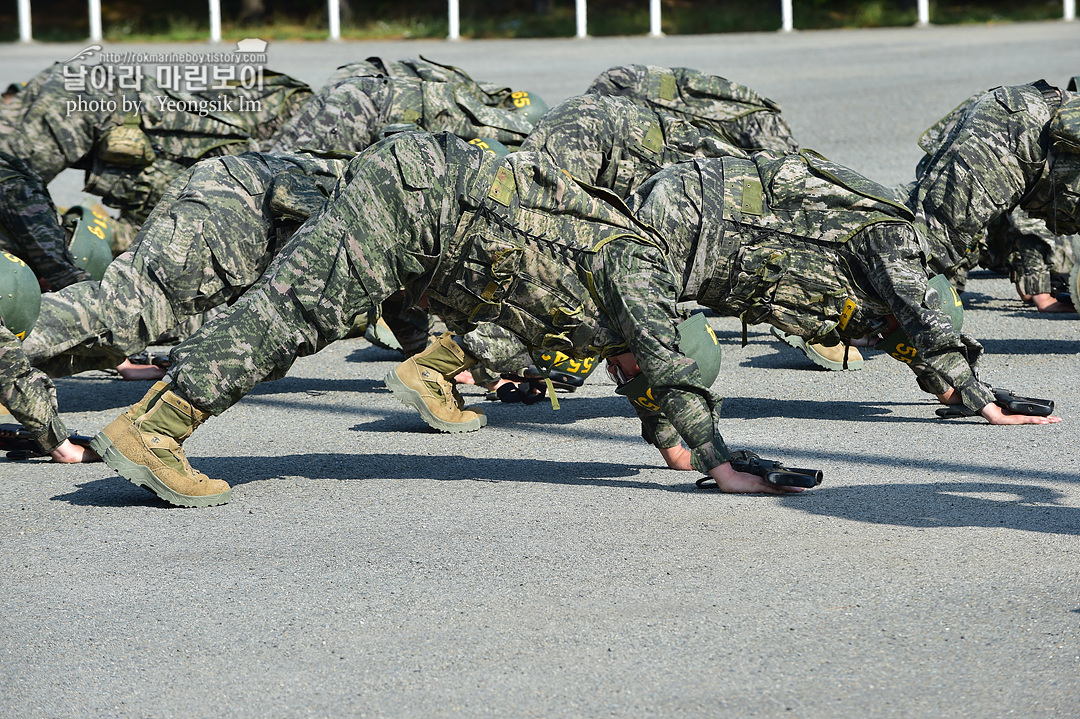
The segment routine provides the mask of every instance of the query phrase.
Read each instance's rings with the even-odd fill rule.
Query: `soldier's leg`
[[[255,277],[254,269],[246,274],[225,269],[213,250],[226,245],[234,256],[232,266],[256,268],[264,264],[272,218],[264,197],[273,169],[255,155],[242,158],[217,158],[199,163],[173,185],[149,217],[132,248],[111,263],[100,283],[84,282],[44,296],[38,321],[23,347],[32,362],[54,377],[118,365],[126,357],[141,351],[186,319],[221,305],[239,295]]]
[[[419,307],[406,305],[404,293],[396,293],[382,303],[381,307],[383,319],[401,346],[402,351],[406,357],[410,357],[423,351],[431,341],[431,319],[428,313]]]
[[[265,378],[283,374],[295,360],[347,335],[356,316],[367,312],[404,283],[419,280],[425,270],[414,258],[427,256],[437,263],[436,239],[443,224],[457,222],[440,183],[450,175],[435,152],[424,156],[424,170],[415,170],[409,190],[391,143],[357,158],[330,200],[291,238],[259,281],[221,318],[209,324],[173,350],[168,379],[95,437],[92,446],[112,468],[136,484],[146,486],[170,503],[188,506],[206,506],[229,501],[229,485],[192,470],[180,444],[211,414],[220,414]],[[430,183],[426,189],[415,189],[423,171]],[[418,135],[404,141],[421,143]]]
[[[142,401],[99,433],[91,445],[110,466],[132,482],[148,488],[166,501],[181,506],[208,506],[228,502],[231,490],[226,482],[209,478],[190,467],[181,443],[211,415],[223,412],[265,378],[283,375],[298,356],[313,353],[349,330],[353,316],[370,310],[375,304],[349,273],[344,246],[335,254],[319,246],[318,251],[290,253],[236,303],[225,316],[204,326],[199,332],[173,349],[171,366],[165,382],[158,383]],[[317,298],[335,306],[313,314],[309,283],[322,283],[327,292]]]
[[[38,321],[24,342],[24,349],[31,363],[56,378],[90,370],[116,367],[128,356],[142,350],[178,321],[161,286],[148,278],[145,266],[127,254],[112,262],[101,282],[80,282],[61,291],[44,294]]]

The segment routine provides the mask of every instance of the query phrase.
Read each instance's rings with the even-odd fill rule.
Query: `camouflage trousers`
[[[235,299],[260,276],[275,245],[273,219],[264,191],[279,168],[273,158],[256,155],[210,159],[195,166],[171,187],[144,226],[133,246],[109,265],[101,282],[85,281],[43,296],[39,319],[22,345],[30,361],[54,377],[117,366],[127,356],[141,351],[186,320]]]
[[[987,229],[986,246],[982,254],[980,264],[991,269],[1007,271],[1022,293],[1029,295],[1048,293],[1052,291],[1054,274],[1067,276],[1075,260],[1069,237],[1053,235],[1042,220],[1033,218],[1019,208],[997,219]]]
[[[68,430],[57,414],[56,392],[53,383],[45,374],[31,366],[22,352],[19,340],[0,322],[0,401],[33,436],[42,451],[51,451],[70,435]]]
[[[460,213],[457,201],[440,183],[455,184],[458,175],[437,150],[424,155],[434,143],[418,142],[419,156],[410,161],[395,155],[395,146],[407,134],[376,145],[352,161],[329,201],[294,234],[256,285],[246,292],[224,316],[208,324],[172,350],[168,380],[198,408],[219,415],[262,382],[284,376],[297,357],[312,354],[349,333],[354,319],[378,306],[383,300],[429,273],[437,265],[441,234],[454,229]]]
[[[481,363],[472,369],[473,376],[477,383],[486,383],[496,381],[501,373],[519,374],[525,368],[535,363],[528,350],[522,341],[507,330],[490,323],[482,323],[473,331],[462,336],[461,342],[466,351]]]
[[[25,261],[39,278],[46,280],[55,290],[80,281],[89,280],[90,276],[86,271],[76,266],[67,246],[66,236],[59,224],[57,210],[41,178],[30,170],[26,164],[10,155],[0,152],[0,250],[6,251]]]

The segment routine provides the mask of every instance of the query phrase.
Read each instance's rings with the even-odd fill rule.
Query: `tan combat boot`
[[[799,336],[786,334],[773,326],[771,333],[785,343],[799,350],[817,365],[832,371],[841,371],[845,369],[844,364],[845,345],[841,344],[829,347],[819,344],[808,344]],[[863,366],[864,360],[857,348],[847,346],[847,370],[860,370]]]
[[[111,468],[135,484],[145,487],[170,504],[191,507],[221,505],[231,500],[231,489],[227,482],[210,478],[190,466],[180,444],[210,415],[197,409],[179,395],[166,382],[157,382],[139,402],[110,424],[91,441],[91,446]]]
[[[475,364],[475,359],[467,356],[463,349],[454,342],[449,332],[441,336],[422,352],[409,358],[386,375],[385,382],[402,403],[417,410],[428,424],[437,430],[454,433],[475,431],[486,425],[486,416],[480,408],[465,408],[464,403],[453,382],[453,377]]]

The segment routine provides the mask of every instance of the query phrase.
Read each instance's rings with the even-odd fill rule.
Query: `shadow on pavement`
[[[233,487],[253,482],[298,476],[309,479],[355,481],[371,479],[398,480],[432,479],[436,481],[522,482],[660,490],[684,493],[696,491],[690,473],[680,473],[689,480],[676,485],[632,479],[651,467],[639,467],[616,463],[472,458],[455,455],[413,456],[381,453],[357,454],[326,453],[291,455],[271,460],[257,461],[250,457],[193,457],[195,467],[212,477],[226,478]],[[144,490],[117,476],[78,485],[76,491],[51,497],[55,500],[78,506],[169,506]]]
[[[948,527],[989,527],[1055,534],[1080,535],[1080,508],[1055,504],[1066,496],[1061,492],[1044,486],[1010,483],[966,483],[872,485],[829,488],[824,487],[803,494],[791,508],[808,513],[870,523],[925,528]]]

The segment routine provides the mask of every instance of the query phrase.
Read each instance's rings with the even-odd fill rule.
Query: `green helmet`
[[[41,294],[39,283],[33,272],[23,261],[4,251],[0,260],[0,318],[5,326],[20,340],[24,339],[35,323],[40,310]]]
[[[1080,90],[1080,76],[1072,76],[1069,81],[1066,89],[1070,91],[1076,91]]]
[[[510,154],[510,150],[502,143],[494,138],[480,137],[468,141],[468,144],[476,146],[491,152],[500,158],[505,157]]]
[[[711,386],[719,374],[722,357],[721,349],[712,328],[708,324],[704,314],[697,312],[678,326],[679,348],[681,353],[697,362],[699,372],[706,386]],[[627,397],[635,406],[646,410],[655,411],[659,410],[645,375],[642,373],[617,386],[616,392]]]
[[[514,111],[522,115],[531,124],[535,126],[541,117],[546,114],[549,108],[547,104],[537,94],[526,91],[513,91],[506,102],[510,103]]]
[[[72,233],[69,249],[77,266],[87,271],[93,279],[100,281],[113,258],[111,246],[114,237],[113,220],[102,207],[87,198],[79,205],[68,209],[64,214],[63,223]]]
[[[960,332],[963,322],[963,305],[958,294],[945,276],[939,274],[929,280],[928,286],[935,290],[940,308],[949,319],[954,329]],[[898,327],[875,345],[877,349],[885,352],[896,359],[910,364],[915,359],[917,352],[909,337],[902,327]]]

